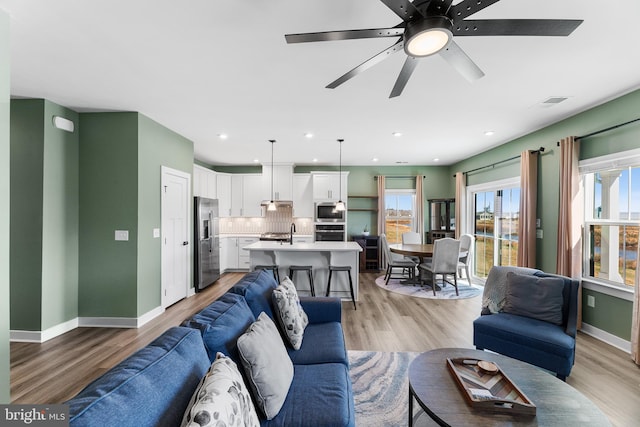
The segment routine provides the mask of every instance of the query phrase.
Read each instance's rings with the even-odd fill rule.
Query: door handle
[[[187,241],[183,241],[182,245],[185,246],[189,244],[189,242]]]

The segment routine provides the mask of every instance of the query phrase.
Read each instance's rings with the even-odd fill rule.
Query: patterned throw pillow
[[[272,296],[275,308],[275,315],[282,330],[291,345],[295,350],[299,350],[302,343],[304,330],[308,324],[308,318],[301,305],[295,286],[289,277],[285,277],[277,288],[273,291]]]
[[[229,358],[221,353],[217,353],[216,358],[194,393],[183,418],[182,426],[195,427],[224,426],[255,427],[260,425],[257,414],[250,395],[236,364]]]

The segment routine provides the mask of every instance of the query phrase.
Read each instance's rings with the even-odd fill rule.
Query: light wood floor
[[[60,403],[72,397],[91,381],[134,352],[146,345],[167,328],[179,324],[220,296],[241,277],[240,273],[224,274],[216,284],[205,291],[176,304],[150,323],[138,329],[79,328],[43,344],[11,343],[11,395],[13,403]],[[378,274],[366,273],[360,275],[360,300],[356,311],[350,303],[343,303],[343,323],[346,343],[348,350],[403,351],[421,352],[440,347],[472,347],[472,322],[480,311],[481,298],[461,300],[434,300],[414,298],[391,293],[377,287],[374,282]],[[567,382],[592,400],[609,418],[614,426],[640,426],[640,368],[631,361],[628,354],[579,332],[577,347],[576,363]]]

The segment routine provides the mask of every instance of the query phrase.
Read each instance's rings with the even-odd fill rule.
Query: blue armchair
[[[537,270],[515,267],[504,267],[494,266],[490,272],[485,286],[482,315],[473,322],[473,336],[475,348],[490,350],[537,366],[554,372],[559,379],[565,380],[570,373],[575,359],[576,331],[578,304],[579,281],[566,277],[550,274]],[[535,279],[552,279],[556,289],[555,300],[555,308],[557,315],[555,319],[544,318],[545,314],[536,314],[537,305],[541,307],[541,311],[550,311],[548,299],[527,295],[531,291],[536,292]],[[519,289],[522,305],[533,305],[520,311],[509,304],[509,289]],[[499,299],[504,290],[503,300]],[[518,300],[513,295],[511,300]]]

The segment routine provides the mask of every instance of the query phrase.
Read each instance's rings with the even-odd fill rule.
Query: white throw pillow
[[[250,395],[236,364],[229,358],[221,353],[217,353],[216,358],[210,368],[201,381],[193,395],[183,418],[182,426],[193,427],[211,427],[221,425],[243,427],[258,427],[260,423]]]
[[[284,403],[293,379],[293,366],[277,328],[269,316],[262,312],[259,316],[257,321],[250,325],[246,332],[238,338],[237,345],[243,367],[257,406],[261,409],[268,420],[272,419],[278,414]]]
[[[272,297],[275,310],[275,316],[284,334],[293,348],[299,350],[302,343],[304,330],[308,324],[308,318],[301,305],[295,286],[289,277],[285,277],[277,288],[272,293]]]

